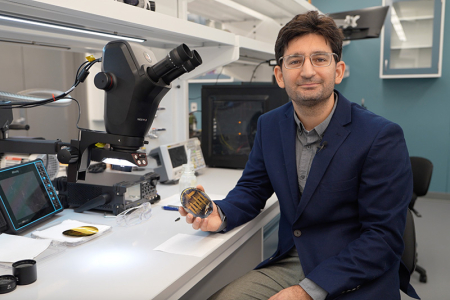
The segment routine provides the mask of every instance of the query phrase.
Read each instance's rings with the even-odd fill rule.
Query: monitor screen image
[[[202,141],[201,145],[206,164],[211,167],[222,167],[243,169],[248,159],[248,156],[253,146],[254,140],[256,135],[258,118],[265,113],[288,102],[289,98],[284,90],[273,84],[260,84],[227,85],[203,86],[202,91]]]
[[[171,148],[168,148],[168,151],[172,165],[172,168],[176,168],[182,165],[187,163],[187,156],[184,144],[180,146]]]
[[[253,141],[256,133],[257,123],[258,118],[263,114],[264,110],[264,96],[255,95],[253,101],[246,101],[245,96],[230,96],[221,98],[221,100],[214,101],[213,108],[212,150],[212,155],[244,155],[248,156],[253,145]],[[256,99],[261,97],[261,102]]]
[[[0,185],[5,195],[5,199],[9,204],[12,210],[13,214],[19,226],[24,221],[34,216],[38,212],[50,213],[53,209],[50,203],[44,194],[43,187],[39,184],[38,180],[34,174],[30,172],[28,172],[0,181]]]
[[[0,224],[3,224],[2,220],[6,221],[7,225],[0,225],[0,231],[5,230],[10,233],[16,234],[21,232],[34,225],[47,219],[56,213],[62,210],[62,206],[50,181],[41,160],[38,160],[1,169],[0,170]]]

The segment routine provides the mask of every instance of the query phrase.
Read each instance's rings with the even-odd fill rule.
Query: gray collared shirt
[[[296,158],[298,181],[300,193],[304,193],[303,192],[310,170],[313,159],[319,148],[322,140],[323,135],[329,124],[334,113],[338,101],[338,97],[335,92],[335,102],[331,112],[323,122],[318,125],[310,131],[306,130],[294,111],[294,118],[297,125],[296,152]]]
[[[298,182],[300,193],[299,201],[305,187],[313,159],[318,150],[319,150],[323,135],[329,124],[336,108],[338,100],[338,96],[335,92],[335,102],[331,112],[324,121],[310,131],[305,130],[303,125],[294,111],[294,119],[297,124],[296,153],[296,158]],[[304,278],[299,284],[314,300],[321,300],[325,299],[328,293],[322,288],[308,278]]]

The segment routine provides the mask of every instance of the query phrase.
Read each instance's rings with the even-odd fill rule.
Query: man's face
[[[302,67],[298,69],[286,69],[284,65],[275,67],[275,76],[278,84],[281,88],[285,88],[289,97],[294,103],[300,107],[312,107],[324,103],[332,98],[334,86],[342,81],[345,65],[342,61],[335,63],[335,57],[333,56],[330,66],[324,67],[316,67],[312,65],[309,56],[315,53],[332,53],[331,47],[327,43],[323,36],[313,34],[309,34],[291,40],[284,52],[284,56],[298,54],[306,56]]]

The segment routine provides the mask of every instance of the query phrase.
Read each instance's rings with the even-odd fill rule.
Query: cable
[[[254,75],[259,66],[264,63],[269,63],[270,60],[265,60],[267,61],[263,61],[258,64],[253,71],[250,81],[250,83],[252,82]]]
[[[82,67],[88,63],[90,62],[86,60],[86,61],[81,64],[78,69],[76,74],[76,78],[78,78],[79,73]]]
[[[78,118],[76,124],[77,129],[81,130],[84,128],[80,128],[78,125],[80,120],[81,114],[81,109],[79,101],[74,98],[69,98],[72,100],[76,102],[78,106]]]
[[[72,100],[76,102],[78,106],[78,116],[76,124],[76,126],[79,131],[79,133],[78,134],[80,140],[81,136],[81,132],[82,130],[86,131],[95,132],[101,132],[103,131],[92,130],[79,127],[79,124],[78,126],[81,116],[81,108],[80,104],[78,100],[74,98],[70,98],[70,100]]]
[[[80,104],[78,100],[72,97],[66,98],[80,83],[84,82],[89,74],[89,69],[96,63],[102,61],[102,57],[94,60],[88,60],[82,63],[76,72],[76,76],[75,81],[71,88],[65,92],[57,96],[50,98],[38,101],[30,102],[11,102],[7,105],[0,104],[0,109],[11,108],[32,108],[40,106],[56,101],[63,99],[69,99],[76,102],[78,106],[78,116],[76,126],[79,131],[78,135],[80,138],[81,130],[86,130],[79,127],[79,123],[81,116],[81,108]]]
[[[215,85],[219,84],[218,83],[219,78],[221,75],[224,68],[224,66],[222,66],[221,70],[216,79]]]
[[[80,83],[84,82],[89,74],[89,69],[96,63],[102,61],[102,58],[100,58],[90,61],[86,61],[81,64],[77,71],[75,81],[71,88],[65,92],[57,96],[54,96],[51,98],[33,102],[13,102],[9,103],[7,108],[11,107],[12,108],[30,108],[37,107],[43,105],[66,98]],[[3,109],[7,107],[1,107],[5,105],[0,105],[0,109]],[[66,99],[71,99],[70,97]],[[79,104],[77,100],[78,106]]]

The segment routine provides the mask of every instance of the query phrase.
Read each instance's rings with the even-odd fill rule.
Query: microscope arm
[[[62,142],[61,140],[43,140],[37,139],[15,138],[7,138],[5,139],[0,139],[0,148],[2,153],[29,153],[52,154],[59,154],[63,146],[69,146],[70,144]]]
[[[85,180],[86,171],[92,160],[97,161],[101,161],[106,158],[115,158],[129,161],[138,166],[142,166],[143,167],[147,165],[147,158],[145,153],[137,151],[137,150],[144,145],[145,141],[143,137],[136,137],[119,135],[102,132],[92,131],[83,129],[81,131],[80,140],[71,140],[71,146],[63,150],[67,153],[66,157],[71,157],[70,161],[64,162],[69,164],[68,173],[68,182],[75,182],[78,180]],[[96,145],[99,143],[113,145],[122,149],[122,151],[116,151],[112,148],[103,148]],[[59,161],[62,162],[60,158],[58,157]]]

